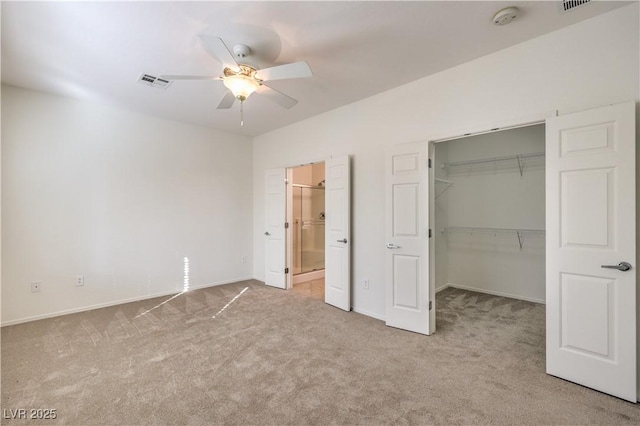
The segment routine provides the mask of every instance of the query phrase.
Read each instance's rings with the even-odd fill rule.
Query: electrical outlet
[[[76,277],[75,286],[84,286],[84,276],[82,275],[77,275]]]
[[[368,289],[367,290],[370,288],[370,284],[368,279],[364,279],[363,283],[364,289]]]
[[[241,258],[241,262],[243,263],[247,263],[247,256],[242,256]]]
[[[31,282],[31,291],[32,293],[41,292],[42,282],[38,281],[34,282]]]

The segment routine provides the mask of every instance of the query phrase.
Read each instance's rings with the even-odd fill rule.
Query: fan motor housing
[[[239,58],[244,58],[251,53],[251,49],[248,46],[244,45],[235,45],[233,48],[233,52],[236,57]]]

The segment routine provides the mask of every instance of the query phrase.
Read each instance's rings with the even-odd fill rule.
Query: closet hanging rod
[[[487,158],[454,162],[446,163],[441,163],[441,168],[453,167],[457,166],[477,164],[494,162],[499,161],[514,160],[514,159],[518,160],[528,158],[544,157],[546,153],[542,152],[532,153],[512,155],[506,156]]]
[[[517,237],[519,247],[521,251],[523,250],[524,240],[526,234],[539,234],[544,235],[546,230],[534,229],[520,229],[498,228],[490,228],[458,227],[449,227],[445,229],[449,232],[462,232],[482,234],[498,234],[496,233],[515,234]]]
[[[446,231],[451,232],[483,233],[487,233],[491,234],[496,233],[515,233],[540,234],[545,234],[545,229],[528,229],[506,228],[499,228],[477,227],[457,227],[453,226],[445,228]]]

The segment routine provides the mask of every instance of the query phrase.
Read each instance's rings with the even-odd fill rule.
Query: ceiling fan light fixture
[[[240,72],[235,72],[227,67],[224,71],[223,83],[233,94],[241,102],[245,100],[260,87],[260,81],[254,77],[256,70],[247,66],[240,65]]]

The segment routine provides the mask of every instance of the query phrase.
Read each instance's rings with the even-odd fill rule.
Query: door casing
[[[290,273],[285,274],[285,289],[293,289],[293,280],[291,271],[292,259],[292,241],[293,243],[292,234],[292,230],[293,228],[291,224],[292,208],[290,200],[292,199],[292,185],[289,184],[292,182],[292,168],[313,164],[324,163],[326,168],[326,166],[328,159],[319,159],[299,164],[284,166],[286,179],[285,200],[286,200],[285,213],[286,220],[289,224],[289,227],[285,229],[285,264],[289,269]],[[350,286],[350,291],[352,291],[352,283]],[[350,240],[350,236],[346,237]]]

